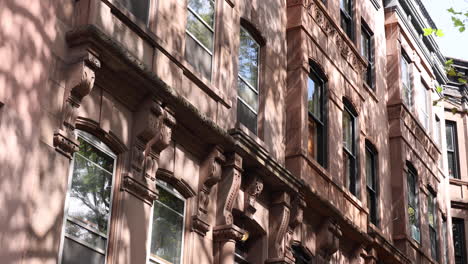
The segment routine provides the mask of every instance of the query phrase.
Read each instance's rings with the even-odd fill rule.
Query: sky
[[[453,57],[468,60],[468,30],[462,33],[461,33],[454,27],[451,18],[451,14],[446,10],[452,7],[457,11],[468,12],[468,0],[421,0],[438,28],[443,30],[444,36],[435,38],[444,56],[449,57]]]

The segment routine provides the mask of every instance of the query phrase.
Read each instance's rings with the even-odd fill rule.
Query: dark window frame
[[[450,169],[450,166],[453,166],[453,172],[451,175],[449,172],[449,177],[457,179],[460,179],[460,169],[458,145],[457,128],[457,123],[454,121],[447,120],[445,121],[446,131],[446,138],[447,136],[447,129],[451,126],[452,138],[453,143],[452,141],[453,148],[449,150],[448,143],[447,141],[447,156],[451,155],[453,156],[452,160],[452,164],[448,163],[448,169]]]
[[[370,28],[364,20],[362,20],[361,35],[361,55],[365,56],[364,55],[362,51],[363,51],[364,34],[368,36],[368,40],[366,44],[367,45],[368,55],[368,56],[364,58],[367,59],[368,64],[367,68],[366,73],[363,77],[364,79],[364,83],[370,88],[375,91],[376,87],[375,72],[375,49],[374,34]]]
[[[417,171],[414,167],[410,162],[406,162],[407,186],[408,187],[407,194],[407,204],[408,208],[407,212],[408,216],[408,226],[409,224],[410,237],[420,244],[421,242],[421,232],[420,209],[419,190],[418,175]],[[414,210],[415,220],[416,224],[415,222],[414,226],[411,222],[409,212],[410,206]],[[416,229],[418,237],[415,237],[413,233],[413,226]],[[415,197],[413,202],[411,198],[411,194]],[[412,181],[410,181],[410,177],[413,177]],[[411,186],[411,183],[414,183],[414,186]]]
[[[295,264],[316,263],[311,261],[315,260],[314,259],[312,255],[307,253],[305,249],[299,244],[293,244],[291,247],[293,255],[295,259]]]
[[[344,143],[343,143],[343,153],[346,157],[350,165],[350,175],[345,175],[345,181],[347,184],[347,188],[351,193],[357,197],[359,193],[359,189],[358,168],[357,169],[358,159],[358,133],[356,133],[357,127],[357,122],[358,114],[355,110],[352,104],[345,98],[343,98],[343,107],[344,105],[343,114],[343,119],[345,114],[349,115],[351,123],[351,145],[351,149],[347,148]],[[343,132],[343,142],[344,142],[344,129]]]
[[[367,175],[367,168],[368,164],[366,164],[366,184],[367,197],[367,201],[369,212],[369,221],[376,226],[380,225],[379,224],[379,208],[378,204],[379,198],[379,188],[378,165],[378,153],[375,147],[371,143],[366,141],[366,163],[367,163],[369,155],[372,160],[371,168],[372,167],[371,171],[372,175],[370,176],[372,180],[372,185],[370,185],[369,181],[369,175]]]
[[[429,190],[428,197],[428,206],[427,204],[428,211],[428,215],[427,213],[428,219],[429,233],[430,245],[431,257],[435,260],[439,261],[439,243],[438,234],[437,229],[438,231],[438,226],[437,222],[438,220],[437,199],[437,195],[433,191]],[[432,213],[433,221],[432,225],[430,219]]]
[[[465,232],[464,219],[458,218],[454,218],[453,216],[452,221],[453,240],[454,248],[454,254],[455,264],[463,264],[467,263],[466,244],[466,236]],[[458,252],[457,248],[457,244],[460,244],[460,252]],[[456,241],[457,238],[460,238],[459,241]]]
[[[354,22],[353,18],[354,14],[353,10],[354,2],[353,0],[348,0],[349,2],[349,7],[348,5],[349,13],[343,5],[343,1],[347,1],[345,0],[340,0],[340,23],[341,27],[347,36],[353,41],[354,39],[354,31],[353,26]]]
[[[403,49],[401,49],[400,69],[402,92],[401,90],[402,95],[402,99],[403,103],[407,106],[410,111],[412,111],[414,107],[414,86],[411,79],[411,72],[410,68],[411,64],[411,59]],[[402,63],[404,62],[406,65],[406,70],[407,68],[406,76],[403,76]],[[406,86],[405,87],[403,77],[407,81],[408,85]]]
[[[315,160],[323,167],[326,168],[327,166],[327,152],[328,146],[327,142],[328,117],[326,109],[327,105],[327,82],[328,80],[318,65],[317,66],[312,60],[309,64],[310,70],[308,76],[314,83],[319,83],[320,87],[320,114],[321,118],[317,116],[307,108],[308,118],[308,126],[312,121],[318,126],[317,133],[317,141],[315,143],[320,151],[318,151],[317,156]],[[308,88],[307,84],[307,100],[309,97]]]

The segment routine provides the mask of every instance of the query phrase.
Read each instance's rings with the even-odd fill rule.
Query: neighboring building
[[[468,194],[466,86],[446,77],[443,58],[433,37],[422,37],[422,28],[435,27],[420,0],[325,0],[99,0],[15,1],[0,2],[0,54],[4,61],[0,74],[0,257],[1,263],[92,263],[96,264],[191,263],[223,264],[246,263],[467,263],[465,230],[468,219]],[[437,85],[445,85],[447,99],[433,105],[442,95],[437,92]],[[468,63],[456,60],[456,68],[465,72]]]

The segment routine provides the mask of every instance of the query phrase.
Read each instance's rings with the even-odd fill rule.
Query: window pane
[[[238,96],[253,109],[253,110],[258,111],[258,94],[254,91],[240,78],[238,78]]]
[[[65,238],[63,248],[63,255],[61,263],[64,264],[84,264],[82,263],[91,264],[105,264],[105,255],[101,254],[79,243],[68,238]]]
[[[362,28],[361,41],[361,55],[369,61],[370,61],[370,49],[369,51],[370,45],[370,37],[368,33],[366,32],[364,28]]]
[[[466,257],[465,240],[465,236],[464,219],[452,218],[453,236],[454,251],[455,259],[455,263],[466,264]]]
[[[103,233],[107,233],[107,228],[108,216],[110,208],[110,196],[112,188],[112,174],[104,170],[77,154],[76,153],[74,160],[74,166],[72,178],[72,184],[70,192],[70,198],[68,211],[68,215],[78,219]]]
[[[319,128],[317,124],[314,120],[310,120],[313,118],[309,118],[309,125],[308,123],[309,129],[308,147],[308,151],[309,155],[316,160],[318,156],[318,130]]]
[[[213,34],[208,27],[201,22],[196,16],[191,13],[193,12],[188,11],[187,14],[187,31],[191,33],[199,42],[203,44],[205,48],[211,51],[212,51],[213,41]],[[186,53],[192,51],[190,50],[186,50]]]
[[[199,44],[190,36],[186,33],[186,47],[185,58],[189,64],[193,66],[195,70],[202,74],[202,75],[208,79],[212,79],[211,78],[212,56]]]
[[[454,137],[453,128],[452,124],[448,123],[446,125],[446,133],[447,149],[453,151],[454,149]]]
[[[308,109],[309,113],[313,114],[316,119],[322,120],[321,109],[321,92],[322,88],[320,82],[309,77],[308,80]]]
[[[214,1],[210,0],[188,0],[188,6],[202,18],[212,29],[214,25]]]
[[[128,10],[137,18],[143,22],[146,23],[148,22],[149,4],[150,4],[149,0],[140,0],[136,1],[132,0],[118,0],[116,1],[120,3]]]
[[[158,186],[159,196],[158,200],[154,204],[154,209],[152,227],[151,247],[150,252],[153,255],[174,264],[181,263],[183,233],[184,227],[184,214],[185,206],[183,201],[172,194],[159,187]]]
[[[257,89],[258,84],[258,64],[259,46],[256,42],[242,27],[240,30],[240,36],[239,59],[239,75],[254,88]]]
[[[351,0],[341,0],[340,3],[340,7],[349,14],[351,14]]]
[[[367,187],[368,185],[371,189],[375,190],[374,168],[374,158],[372,153],[368,150],[366,152],[366,173]]]
[[[76,224],[69,221],[67,221],[65,228],[65,230],[66,234],[76,239],[86,243],[91,246],[102,250],[105,251],[106,245],[106,239]]]
[[[343,141],[344,147],[350,151],[351,152],[353,152],[353,122],[352,120],[353,118],[348,111],[344,110],[343,113],[343,122],[342,126],[343,134]]]
[[[436,232],[433,228],[429,228],[430,237],[431,245],[431,257],[436,260],[438,259],[437,254],[437,236]]]
[[[245,126],[250,130],[256,134],[257,132],[257,114],[255,113],[245,105],[242,101],[238,100],[237,114],[239,122],[241,123]]]
[[[452,152],[447,152],[448,166],[448,173],[450,177],[455,177],[455,166],[454,153]]]
[[[85,158],[106,170],[111,173],[113,173],[114,159],[89,143],[80,137],[78,137],[78,141],[80,142],[80,147],[78,153],[84,157]]]

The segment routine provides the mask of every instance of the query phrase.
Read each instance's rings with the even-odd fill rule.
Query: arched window
[[[356,132],[357,122],[357,113],[352,106],[352,104],[345,98],[343,98],[344,108],[342,115],[343,148],[343,156],[344,178],[347,188],[353,195],[357,195],[358,186],[357,175],[357,136]]]
[[[367,199],[367,203],[369,211],[369,221],[373,224],[377,226],[378,224],[378,163],[378,158],[376,149],[370,142],[366,141],[366,181]]]
[[[407,185],[408,189],[407,193],[408,201],[408,217],[411,237],[419,243],[420,241],[420,234],[419,201],[418,180],[417,171],[411,163],[407,162],[406,166],[407,172]]]
[[[327,127],[326,123],[327,121],[327,117],[325,109],[326,97],[325,91],[326,79],[323,73],[315,63],[311,62],[307,85],[307,92],[308,90],[307,99],[308,123],[308,153],[311,158],[315,159],[318,163],[324,167],[326,166],[327,146],[326,137],[327,133],[326,131]]]
[[[150,263],[167,263],[178,264],[182,263],[183,251],[184,230],[186,199],[174,188],[165,182],[157,180],[157,189],[159,193],[158,198],[154,203],[153,208],[153,213],[151,225]]]
[[[78,139],[80,146],[78,151],[74,154],[72,164],[65,212],[64,231],[64,236],[62,244],[61,259],[62,264],[77,263],[78,258],[80,263],[104,264],[107,250],[108,235],[112,204],[112,194],[114,179],[116,159],[116,155],[103,143],[98,139],[90,134],[82,131],[77,131]]]
[[[238,76],[238,97],[237,111],[238,121],[241,123],[254,133],[257,134],[257,119],[259,107],[259,67],[260,45],[247,30],[247,29],[241,26],[240,31],[239,61]]]

